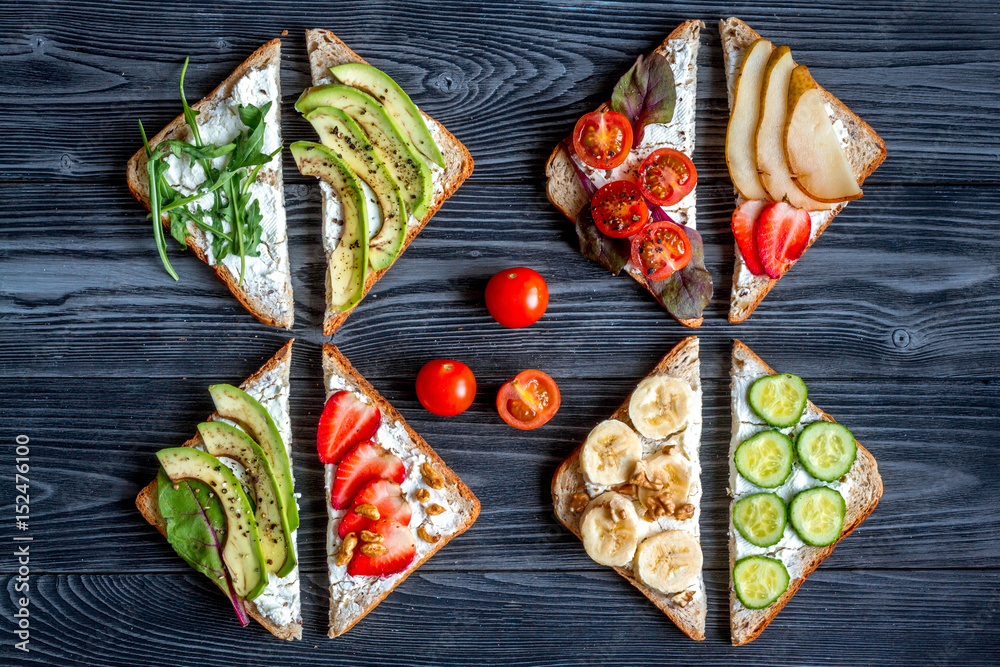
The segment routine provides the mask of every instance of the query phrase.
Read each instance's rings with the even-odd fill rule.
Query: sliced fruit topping
[[[779,374],[760,378],[753,383],[747,393],[747,399],[751,409],[769,425],[780,428],[787,428],[797,424],[807,404],[807,387],[800,377],[790,374]]]
[[[781,540],[787,523],[787,508],[783,499],[775,493],[757,493],[745,497],[735,502],[733,509],[733,524],[742,536],[753,545],[760,547],[772,546]]]
[[[696,583],[701,572],[703,563],[703,554],[699,543],[695,537],[683,530],[669,530],[654,535],[645,539],[636,549],[633,567],[637,578],[646,585],[665,593],[675,593],[688,588]]]
[[[582,540],[587,554],[597,563],[610,566],[623,566],[631,562],[638,543],[638,532],[639,520],[632,501],[625,496],[616,492],[609,491],[593,499],[586,508],[581,518],[580,528]]]
[[[650,153],[642,162],[637,173],[639,186],[644,196],[658,206],[670,206],[676,204],[693,190],[697,182],[697,172],[691,159],[683,153],[671,148],[664,147]]]
[[[737,448],[734,455],[734,462],[738,473],[753,484],[763,488],[776,488],[785,482],[792,472],[792,442],[789,437],[776,430],[766,430],[743,441]]]
[[[767,607],[777,600],[786,590],[790,580],[787,570],[781,560],[757,555],[744,558],[736,562],[733,572],[733,585],[737,596],[742,604],[749,609],[759,609]]]
[[[521,372],[502,386],[497,395],[496,406],[501,417],[508,425],[521,430],[531,430],[542,426],[554,417],[560,407],[561,397],[557,384],[551,377],[543,372],[534,369]]]
[[[779,201],[766,207],[760,212],[755,228],[755,241],[764,271],[771,279],[779,279],[804,252],[808,243],[811,231],[811,222],[808,212]]]
[[[415,385],[416,395],[422,406],[431,413],[440,416],[455,416],[469,408],[474,400],[477,387],[474,374],[468,366],[461,362],[450,359],[437,359],[426,363],[417,374]]]
[[[689,417],[691,400],[693,393],[689,383],[682,379],[666,375],[654,375],[641,381],[630,397],[629,406],[629,417],[638,432],[648,438],[655,440],[665,438],[684,427]]]
[[[738,192],[749,201],[765,199],[769,196],[761,183],[756,164],[755,136],[761,109],[761,87],[764,71],[774,47],[769,41],[760,38],[748,47],[741,65],[734,92],[732,110],[727,128],[725,150],[725,156],[731,178]]]
[[[414,536],[408,527],[392,519],[383,519],[378,521],[368,530],[360,535],[355,554],[347,568],[348,574],[354,576],[388,576],[406,570],[414,560],[416,548]]]
[[[345,454],[337,466],[330,502],[334,509],[346,509],[363,487],[373,480],[382,479],[402,483],[405,478],[405,467],[401,460],[394,455],[383,450],[372,442],[368,441],[358,444]]]
[[[320,461],[328,464],[337,463],[349,449],[361,442],[369,440],[375,436],[381,422],[381,415],[379,409],[360,400],[353,392],[343,390],[335,393],[327,400],[320,418],[317,434],[317,445]]]
[[[409,525],[412,513],[410,505],[406,500],[398,483],[382,479],[369,482],[357,495],[352,503],[351,508],[342,519],[338,528],[338,533],[342,539],[349,533],[369,529],[377,520],[392,519],[405,526]]]
[[[664,280],[676,271],[684,268],[691,259],[693,251],[691,243],[685,231],[681,226],[669,221],[662,221],[649,224],[639,233],[634,236],[631,243],[631,262],[648,279],[652,281]]]
[[[764,275],[764,270],[756,244],[756,223],[762,210],[770,204],[765,200],[751,200],[743,203],[733,212],[731,227],[742,258],[749,271],[754,275]]]
[[[649,211],[646,201],[637,185],[629,181],[620,180],[606,184],[595,193],[591,201],[591,209],[595,224],[602,233],[613,238],[626,238],[639,232],[649,220]]]
[[[818,421],[806,426],[798,436],[796,444],[797,454],[805,469],[815,478],[823,481],[832,482],[847,474],[854,462],[857,452],[856,440],[848,429],[840,424],[824,421]]]
[[[598,112],[594,111],[583,116],[578,120],[573,133],[573,144],[576,154],[586,164],[597,169],[611,169],[618,166],[624,162],[632,147],[633,134],[631,122],[622,114],[614,111]]]
[[[792,526],[805,543],[814,546],[826,546],[838,541],[842,530],[846,509],[845,499],[837,490],[821,486],[802,491],[794,497],[789,505],[789,513]]]
[[[635,432],[627,425],[617,420],[612,419],[601,422],[590,433],[580,451],[580,464],[583,475],[590,483],[607,486],[625,483],[634,466],[642,457],[642,444]]]

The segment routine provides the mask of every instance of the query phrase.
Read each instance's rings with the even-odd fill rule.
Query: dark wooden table
[[[1000,662],[1000,229],[1000,20],[995,2],[683,3],[252,2],[8,2],[0,7],[0,432],[0,663],[5,664],[752,664],[964,664]],[[284,141],[312,137],[290,104],[308,82],[303,30],[327,27],[395,79],[472,150],[477,170],[334,337],[334,342],[473,488],[484,507],[477,524],[428,562],[344,638],[327,640],[322,474],[311,443],[323,396],[320,365],[323,271],[317,186],[284,157],[297,323],[291,334],[256,323],[196,258],[171,253],[182,280],[176,284],[162,271],[143,212],[126,191],[124,161],[140,145],[136,118],[154,131],[177,113],[179,63],[189,55],[188,96],[199,99],[261,43],[289,30],[283,42]],[[593,563],[552,515],[548,482],[557,464],[686,331],[633,282],[611,276],[579,255],[572,230],[546,201],[542,173],[548,151],[582,113],[606,98],[616,78],[681,20],[705,19],[698,88],[699,225],[717,290],[700,329],[705,400],[703,544],[710,601],[706,642],[693,643],[619,576]],[[291,401],[302,512],[303,642],[281,643],[255,624],[241,630],[225,600],[203,576],[188,568],[134,510],[133,497],[155,472],[154,450],[183,442],[210,410],[209,382],[242,380],[291,336],[296,338]],[[886,492],[875,514],[834,552],[756,643],[736,649],[729,645],[726,554],[729,349],[738,336],[777,368],[804,376],[814,401],[849,426],[878,459]],[[743,326],[726,323],[733,252],[728,220],[734,201],[721,150],[728,116],[717,19],[737,14],[770,39],[789,44],[817,78],[883,135],[890,157],[818,243]],[[497,270],[522,263],[541,271],[551,286],[551,306],[541,322],[525,330],[504,330],[483,307],[484,282]],[[492,404],[499,383],[528,366],[548,371],[562,387],[563,408],[548,426],[522,434],[501,423]],[[18,433],[30,437],[30,653],[15,652],[14,449]],[[435,419],[416,403],[412,380],[423,362],[442,355],[467,361],[479,379],[478,401],[460,418]]]

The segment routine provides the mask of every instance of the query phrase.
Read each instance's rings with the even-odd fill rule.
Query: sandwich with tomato
[[[646,288],[667,311],[686,327],[698,327],[703,321],[702,314],[712,295],[712,279],[704,265],[702,240],[696,229],[696,199],[697,171],[691,157],[695,147],[696,78],[701,21],[686,21],[676,28],[650,55],[640,57],[616,84],[610,101],[579,119],[571,135],[553,149],[546,166],[548,198],[575,226],[582,254],[616,274],[624,271]]]

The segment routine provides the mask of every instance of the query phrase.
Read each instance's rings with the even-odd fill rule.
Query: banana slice
[[[639,502],[645,507],[650,508],[649,498],[655,497],[661,501],[671,500],[674,508],[680,507],[687,501],[691,484],[691,469],[689,461],[684,457],[679,448],[674,448],[659,453],[638,463],[636,467],[636,475],[632,478],[637,482]]]
[[[580,527],[582,538],[587,554],[595,561],[601,564],[611,566],[624,566],[632,560],[638,541],[638,517],[632,502],[626,496],[610,490],[593,499],[589,504],[582,517]]]
[[[700,545],[694,537],[685,531],[673,530],[656,534],[644,540],[638,547],[635,553],[633,568],[638,579],[645,584],[664,593],[676,593],[693,585],[697,580],[702,568],[703,556]]]
[[[640,434],[651,439],[662,439],[680,430],[686,425],[690,411],[692,391],[688,382],[679,378],[663,375],[656,375],[647,378],[640,383],[632,394],[629,405],[629,416],[633,424]]]
[[[589,434],[580,454],[580,463],[583,474],[589,483],[608,486],[626,482],[635,464],[642,456],[642,444],[635,432],[627,425],[614,419],[599,423]]]

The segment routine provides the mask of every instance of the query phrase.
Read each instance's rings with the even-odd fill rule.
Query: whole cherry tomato
[[[524,370],[502,386],[497,395],[496,404],[498,412],[502,418],[508,425],[521,430],[531,430],[539,427],[548,422],[558,411],[561,401],[560,392],[554,380],[546,374],[537,370]]]
[[[532,324],[542,317],[547,307],[549,296],[546,282],[538,272],[526,267],[515,267],[497,273],[489,280],[485,292],[485,299],[488,311],[497,322],[508,328],[522,328]]]
[[[429,362],[422,367],[416,378],[416,393],[419,401],[426,410],[438,416],[453,416],[464,412],[473,402],[476,392],[476,383],[474,375],[470,368],[459,361],[447,359],[438,359]]]

